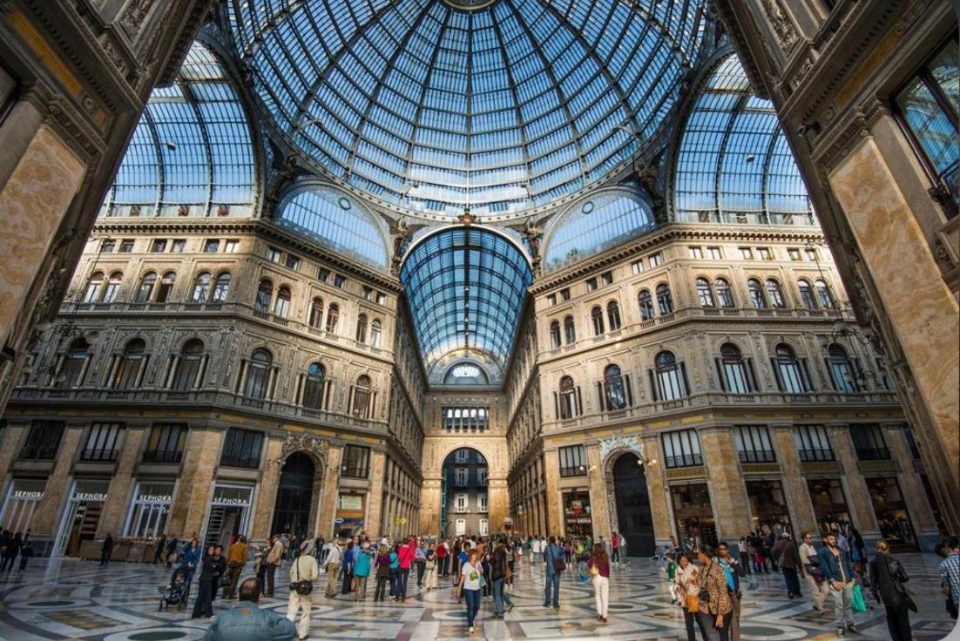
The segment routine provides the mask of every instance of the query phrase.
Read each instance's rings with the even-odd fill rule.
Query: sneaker
[[[475,629],[472,625],[469,629],[469,634],[471,635],[475,634]]]
[[[837,636],[843,638],[841,637],[845,637],[845,632],[843,628],[837,628]]]
[[[859,635],[862,633],[853,625],[848,625],[846,630],[853,634]]]
[[[515,606],[513,605],[515,604],[511,603],[507,605],[507,607],[506,611],[509,612],[513,610]]]

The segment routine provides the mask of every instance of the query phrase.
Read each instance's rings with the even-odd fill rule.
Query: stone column
[[[488,478],[487,491],[488,508],[489,528],[491,533],[494,533],[503,531],[504,521],[509,515],[509,493],[506,478]]]
[[[612,516],[610,508],[614,490],[612,478],[608,478],[607,470],[603,468],[599,443],[593,443],[585,446],[587,458],[588,472],[588,479],[593,536],[596,541],[602,535],[605,540],[609,540],[613,529],[617,529],[617,524],[611,522]],[[562,496],[558,511],[563,514]]]
[[[260,474],[260,480],[251,528],[251,536],[253,540],[265,540],[274,533],[270,532],[273,520],[281,471],[282,450],[284,442],[284,437],[275,435],[268,435],[266,442],[266,463]]]
[[[546,491],[542,507],[546,512],[542,518],[546,528],[546,532],[540,532],[541,535],[558,535],[563,532],[562,523],[563,506],[561,492],[559,486],[559,467],[556,463],[557,459],[557,452],[555,448],[545,449],[544,455],[545,459],[553,458],[555,465],[545,465]]]
[[[27,437],[30,427],[30,421],[19,419],[9,419],[2,442],[0,445],[0,485],[8,474],[14,461],[19,454],[22,444]]]
[[[665,480],[665,470],[660,439],[656,434],[644,436],[643,441],[644,452],[646,460],[645,471],[654,529],[655,540],[657,545],[671,545],[671,539],[674,534],[674,530],[670,515],[668,503],[670,498]]]
[[[323,483],[323,489],[318,512],[315,530],[318,536],[331,537],[335,534],[335,526],[334,522],[339,492],[340,469],[344,448],[341,446],[331,445],[327,451]]]
[[[875,540],[880,538],[879,526],[866,483],[859,469],[857,457],[850,434],[848,424],[828,425],[831,444],[839,463],[844,471],[844,475],[841,480],[853,523],[865,540]]]
[[[940,539],[939,531],[919,475],[912,463],[912,457],[901,423],[884,424],[884,434],[890,449],[893,460],[898,462],[900,469],[898,479],[920,550],[933,552]]]
[[[366,503],[366,512],[364,520],[364,527],[371,537],[375,534],[379,535],[380,524],[383,507],[383,488],[385,480],[386,457],[385,453],[377,450],[371,450],[370,477],[370,489],[367,494]]]
[[[27,295],[39,273],[44,257],[50,251],[54,236],[80,185],[86,169],[85,164],[51,128],[41,124],[0,191],[0,256],[4,257],[0,264],[0,341],[6,340],[24,305]],[[26,114],[25,110],[36,110],[31,106],[23,105],[15,110],[23,116],[24,126],[37,126],[35,113]],[[13,124],[7,124],[3,129],[0,141],[8,139]]]
[[[136,468],[150,429],[145,425],[132,425],[128,423],[123,433],[117,465],[108,488],[108,499],[104,504],[96,535],[97,540],[104,538],[111,532],[115,537],[121,534],[126,519],[136,482]]]
[[[174,495],[166,530],[187,536],[191,533],[196,532],[202,535],[204,531],[212,493],[214,477],[218,467],[223,441],[225,437],[225,430],[206,426],[189,427],[187,441],[184,447],[184,460]]]
[[[73,462],[78,452],[80,443],[86,423],[68,423],[61,440],[53,470],[47,480],[43,497],[43,508],[38,510],[32,524],[33,535],[40,537],[54,537],[65,498],[67,494]]]
[[[732,431],[730,427],[711,427],[698,430],[701,449],[707,473],[713,513],[716,521],[718,539],[733,541],[752,529],[752,523],[748,498],[740,470]]]
[[[771,436],[779,459],[782,472],[782,485],[790,512],[792,529],[795,539],[803,531],[818,532],[818,526],[815,513],[807,484],[801,466],[797,449],[793,438],[791,425],[770,425]]]

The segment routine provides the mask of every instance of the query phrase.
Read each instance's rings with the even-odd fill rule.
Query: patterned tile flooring
[[[421,592],[411,579],[411,595],[405,604],[372,603],[372,585],[366,602],[356,605],[350,596],[331,600],[317,593],[312,613],[311,639],[373,639],[415,641],[474,639],[517,640],[685,640],[682,612],[671,605],[664,576],[651,560],[634,559],[629,566],[613,570],[609,624],[596,622],[592,587],[579,584],[573,572],[564,573],[559,612],[542,609],[543,566],[522,565],[511,596],[517,607],[502,620],[492,618],[492,602],[484,600],[475,636],[467,637],[464,606],[458,606],[447,583],[439,591]],[[158,611],[158,603],[170,571],[156,566],[118,563],[102,568],[90,561],[36,559],[26,573],[0,575],[0,640],[29,641],[72,639],[87,641],[189,641],[201,639],[209,622],[189,619],[189,612]],[[832,617],[821,617],[811,610],[808,599],[788,601],[780,575],[753,576],[743,598],[742,637],[743,641],[835,640]],[[917,641],[933,641],[960,634],[945,612],[936,577],[938,558],[931,555],[901,555],[911,577],[909,585],[921,610],[911,618]],[[856,617],[863,641],[889,639],[881,605]],[[261,605],[285,614],[285,599],[264,599]],[[233,602],[216,600],[215,611],[231,607]]]

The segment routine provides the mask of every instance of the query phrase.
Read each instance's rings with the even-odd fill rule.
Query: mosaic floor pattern
[[[559,612],[542,608],[543,566],[522,565],[511,596],[517,607],[502,620],[492,618],[492,602],[484,600],[475,637],[467,636],[464,607],[457,604],[449,584],[436,591],[420,591],[411,580],[411,595],[404,604],[372,602],[372,586],[366,602],[356,604],[350,596],[331,600],[317,593],[312,612],[311,639],[357,639],[419,641],[474,639],[519,640],[685,640],[681,610],[671,606],[666,581],[653,561],[634,559],[629,566],[613,571],[609,624],[596,622],[592,587],[580,584],[570,571],[563,578]],[[37,559],[25,573],[0,574],[0,639],[11,641],[72,640],[95,641],[190,641],[201,639],[210,622],[190,619],[190,611],[157,611],[169,571],[157,566],[116,563],[103,568],[92,562]],[[830,615],[822,617],[812,610],[807,599],[789,601],[780,575],[751,576],[743,599],[742,640],[780,641],[836,639]],[[945,639],[954,629],[954,622],[947,617],[936,574],[938,559],[931,555],[901,555],[911,577],[909,586],[921,610],[911,617],[915,639],[922,641]],[[889,639],[881,605],[857,617],[862,636],[863,641]],[[262,606],[285,614],[285,599],[263,599]],[[235,602],[216,600],[215,611],[229,608]]]

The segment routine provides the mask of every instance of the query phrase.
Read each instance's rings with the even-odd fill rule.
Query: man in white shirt
[[[542,545],[539,537],[535,537],[531,544],[532,558],[532,563],[535,564],[539,561],[542,549]]]
[[[312,604],[312,595],[309,591],[305,594],[296,588],[298,583],[307,582],[311,584],[318,578],[319,572],[316,560],[309,552],[313,543],[306,539],[300,546],[298,556],[294,561],[290,571],[290,583],[291,587],[289,599],[287,617],[290,621],[295,622],[297,613],[301,610],[301,617],[297,627],[297,638],[302,641],[308,638],[310,625],[310,616]]]
[[[341,549],[337,541],[332,541],[330,550],[326,558],[325,569],[327,576],[327,584],[325,590],[325,596],[328,598],[336,598],[337,592],[337,576],[340,570],[341,558]]]
[[[827,594],[828,587],[827,582],[823,580],[819,564],[818,552],[813,543],[814,539],[810,532],[803,532],[799,549],[799,554],[801,561],[801,575],[809,586],[815,610],[822,613],[824,600]]]

